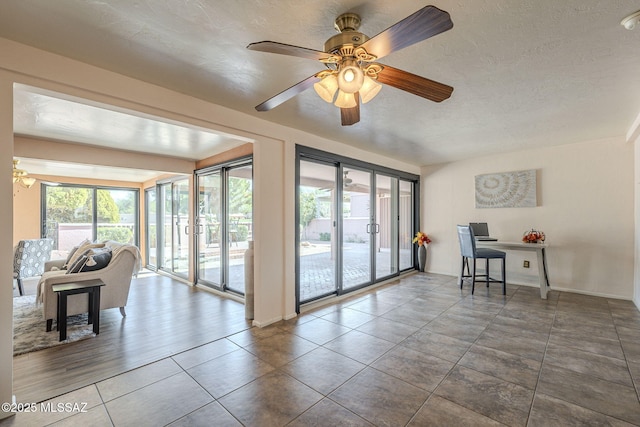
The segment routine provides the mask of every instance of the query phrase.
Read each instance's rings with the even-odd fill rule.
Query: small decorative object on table
[[[427,252],[427,245],[432,242],[428,235],[422,232],[417,232],[413,240],[413,243],[418,243],[419,246],[418,251],[418,257],[419,271],[424,273],[426,264]]]
[[[536,230],[532,228],[530,231],[525,232],[523,236],[522,241],[526,243],[535,243],[544,242],[546,238],[544,232],[537,230]]]

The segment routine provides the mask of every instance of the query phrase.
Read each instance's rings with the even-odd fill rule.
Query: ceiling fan
[[[360,119],[360,102],[367,103],[381,90],[380,82],[436,102],[440,102],[451,97],[452,87],[375,61],[391,53],[451,29],[453,24],[448,13],[433,6],[426,6],[371,38],[358,31],[361,20],[357,14],[347,13],[340,15],[335,21],[335,28],[340,33],[326,40],[322,51],[270,41],[265,41],[248,44],[247,49],[318,60],[325,64],[326,68],[254,107],[259,111],[268,111],[308,89],[312,86],[322,99],[340,107],[342,126],[356,124]]]
[[[17,167],[20,161],[17,159],[13,159],[13,163],[12,178],[14,184],[16,183],[26,188],[30,188],[35,183],[36,179],[28,176],[28,172]]]
[[[36,178],[30,177],[27,171],[22,169],[17,168],[19,163],[20,163],[20,159],[13,159],[13,163],[12,178],[14,184],[18,184],[27,189],[32,187],[35,183],[37,181]],[[54,182],[44,181],[40,180],[41,183],[52,186],[57,186],[61,184]]]

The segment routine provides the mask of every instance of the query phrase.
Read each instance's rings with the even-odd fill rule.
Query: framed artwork
[[[524,207],[537,207],[536,178],[536,170],[519,171],[479,175],[475,176],[475,204],[476,208],[501,208]]]

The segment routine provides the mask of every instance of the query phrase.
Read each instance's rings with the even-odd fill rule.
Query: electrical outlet
[[[530,262],[528,260],[524,260],[523,267],[526,268],[530,268]]]

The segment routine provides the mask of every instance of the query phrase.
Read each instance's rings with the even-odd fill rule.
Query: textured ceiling
[[[253,0],[108,0],[1,0],[0,5],[0,36],[76,59],[143,80],[268,120],[419,165],[432,164],[503,152],[625,135],[640,110],[640,28],[629,32],[620,25],[621,19],[640,8],[637,0],[493,0],[416,2],[412,0],[387,1],[359,0]],[[357,12],[363,20],[360,30],[371,37],[429,3],[449,12],[454,25],[453,29],[385,57],[381,62],[455,87],[452,98],[438,104],[388,86],[371,102],[362,106],[360,122],[350,127],[341,127],[339,109],[321,100],[311,89],[266,113],[255,112],[254,106],[322,69],[322,65],[315,61],[246,50],[250,42],[269,40],[321,50],[325,40],[334,35],[333,21],[341,12]]]

